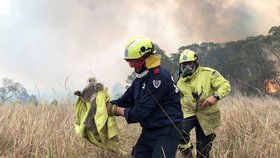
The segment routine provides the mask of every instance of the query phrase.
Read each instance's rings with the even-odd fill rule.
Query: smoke
[[[279,15],[280,9],[278,0],[273,0],[262,2],[255,0],[244,1],[238,0],[217,1],[205,0],[133,0],[124,0],[120,1],[110,0],[99,1],[93,0],[11,0],[6,12],[0,18],[0,41],[1,75],[11,74],[8,76],[0,76],[0,78],[9,77],[20,82],[26,87],[32,89],[36,83],[41,90],[52,95],[52,88],[57,91],[65,91],[61,83],[69,76],[68,86],[71,90],[80,89],[85,85],[88,77],[94,75],[101,82],[110,88],[116,82],[124,82],[126,78],[132,71],[123,59],[124,46],[129,39],[138,35],[147,35],[162,49],[168,54],[175,53],[180,46],[204,42],[224,42],[267,33],[270,27],[277,25],[280,19]]]
[[[278,16],[280,16],[280,5],[276,8],[278,8]]]
[[[111,0],[103,2],[88,0],[78,0],[78,2],[91,10],[100,17],[106,17],[99,20],[102,24],[113,24],[115,29],[111,29],[103,26],[110,34],[115,35],[117,30],[117,38],[121,34],[123,38],[120,39],[127,39],[126,35],[132,35],[145,34],[151,37],[162,48],[168,53],[174,53],[180,46],[194,43],[207,42],[222,42],[242,39],[247,37],[265,33],[273,26],[272,22],[262,17],[270,16],[275,17],[273,14],[276,9],[275,4],[279,4],[280,2],[274,0],[270,0],[270,3],[266,3],[255,0],[244,1],[238,0],[226,0],[228,1],[219,0],[214,2],[210,0],[191,0],[187,1],[183,0],[157,0],[153,1],[145,0],[137,0],[133,1],[125,0],[118,2]],[[275,21],[273,25],[278,24]],[[107,14],[110,14],[109,19]]]
[[[229,4],[225,1],[218,1],[214,4],[210,2],[200,0],[196,6],[197,1],[191,4],[192,12],[197,12],[194,17],[189,17],[192,19],[201,19],[199,20],[192,20],[191,23],[194,21],[194,27],[189,31],[199,33],[197,36],[201,39],[199,40],[212,41],[218,41],[235,40],[245,35],[251,34],[254,30],[253,26],[255,18],[252,13],[252,9],[242,2],[240,2]],[[186,11],[185,15],[191,16]]]

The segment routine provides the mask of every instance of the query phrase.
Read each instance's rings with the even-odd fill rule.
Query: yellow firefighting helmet
[[[187,49],[185,50],[180,54],[179,61],[180,64],[186,62],[191,61],[195,61],[197,58],[197,56],[195,52],[191,50]]]
[[[125,60],[138,59],[142,57],[148,53],[154,53],[156,52],[154,48],[154,46],[152,42],[148,37],[142,36],[137,36],[129,41],[126,46],[124,57]]]

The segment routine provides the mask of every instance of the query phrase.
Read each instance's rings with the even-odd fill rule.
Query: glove
[[[118,116],[119,116],[117,108],[119,108],[117,106],[110,103],[107,103],[107,111],[109,116],[115,116],[113,115]]]

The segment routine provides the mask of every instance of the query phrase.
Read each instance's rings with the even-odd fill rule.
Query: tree
[[[3,78],[5,79],[2,79],[2,87],[0,87],[0,105],[2,105],[7,102],[9,101],[13,102],[12,101],[19,103],[26,103],[30,101],[31,100],[36,102],[37,100],[36,96],[30,96],[27,92],[25,88],[19,83],[15,82],[11,79],[7,78]]]
[[[171,65],[173,65],[174,72],[170,72],[173,73],[174,76],[173,76],[175,80],[178,76],[179,74],[179,55],[181,54],[177,53],[173,53],[172,55],[171,53],[170,59]]]
[[[13,97],[15,92],[17,91],[17,87],[15,86],[13,81],[11,79],[5,78],[3,80],[2,78],[2,83],[3,87],[0,88],[0,105],[2,105],[7,101]]]
[[[269,31],[268,33],[273,35],[277,35],[278,34],[279,36],[280,32],[280,26],[273,26]]]
[[[162,65],[161,63],[161,65],[165,67],[170,73],[174,78],[176,75],[176,66],[175,68],[172,62],[169,57],[165,54],[165,50],[164,52],[160,47],[157,47],[159,46],[155,44],[156,53],[161,60]]]
[[[32,104],[36,106],[40,103],[39,102],[36,96],[35,95],[31,95],[28,99],[28,103],[31,104]]]

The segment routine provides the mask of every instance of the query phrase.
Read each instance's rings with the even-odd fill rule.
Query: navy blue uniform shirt
[[[148,74],[141,78],[137,78],[133,81],[132,85],[128,88],[122,97],[116,100],[111,101],[111,103],[121,107],[125,107],[125,118],[128,123],[134,123],[139,122],[143,128],[157,128],[172,124],[169,119],[158,104],[159,103],[170,118],[174,123],[181,122],[183,119],[183,114],[181,108],[180,100],[180,96],[177,88],[174,83],[174,81],[169,73],[166,69],[161,66],[154,68],[149,70]]]

